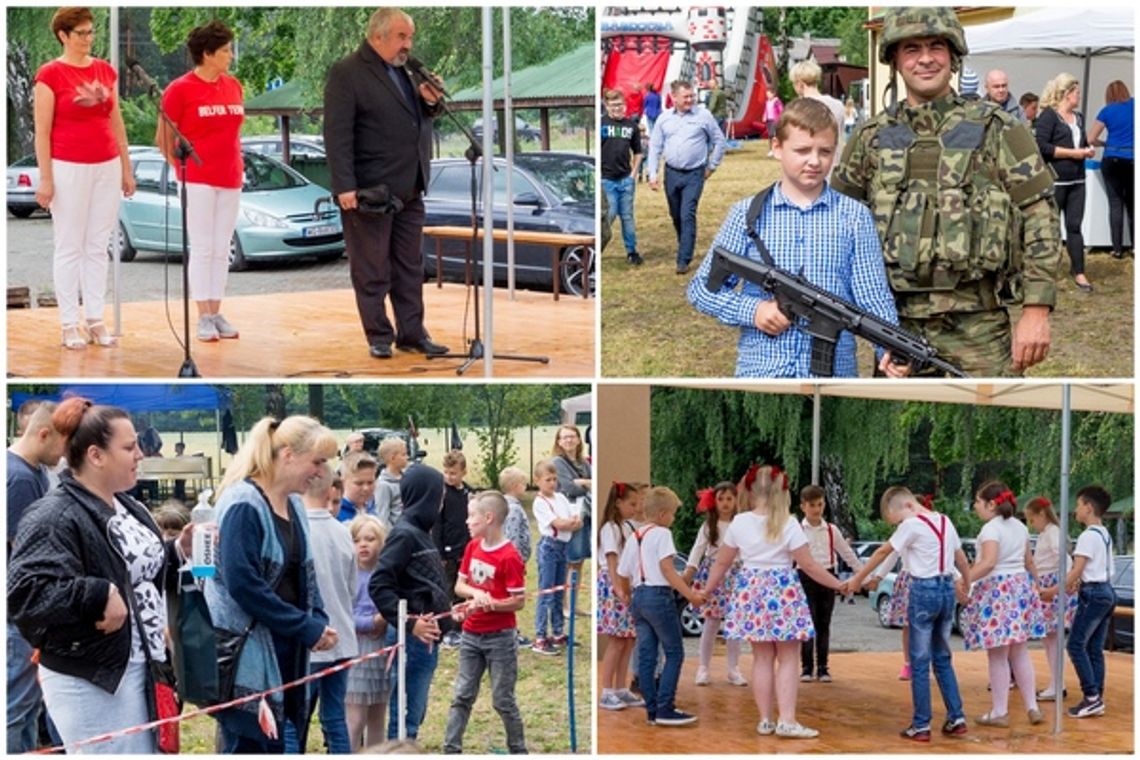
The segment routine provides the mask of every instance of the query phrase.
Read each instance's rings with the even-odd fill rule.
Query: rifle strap
[[[775,184],[773,183],[755,195],[749,206],[746,217],[746,231],[748,236],[752,241],[757,249],[760,256],[764,263],[770,266],[776,266],[774,260],[757,231],[757,224]]]

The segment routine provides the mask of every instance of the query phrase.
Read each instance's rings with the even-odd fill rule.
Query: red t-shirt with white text
[[[502,600],[525,593],[525,566],[518,552],[510,541],[504,538],[501,544],[494,547],[484,547],[482,539],[472,539],[467,546],[457,575],[470,586],[485,591],[495,600]],[[465,619],[462,624],[463,630],[473,633],[485,634],[511,629],[517,627],[515,611],[478,611]]]
[[[108,62],[94,58],[88,67],[78,67],[56,60],[43,65],[36,74],[35,83],[42,83],[52,90],[54,97],[54,109],[51,127],[51,157],[57,160],[87,164],[101,163],[120,157],[120,152],[111,128],[111,117],[116,101],[117,72]]]
[[[207,82],[192,71],[170,83],[162,97],[162,108],[190,143],[202,160],[202,167],[191,160],[187,162],[187,182],[229,189],[241,189],[243,182],[243,165],[241,153],[240,130],[244,117],[242,85],[234,78],[223,73],[215,82]]]

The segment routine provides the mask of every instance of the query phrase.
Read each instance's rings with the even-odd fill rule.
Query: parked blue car
[[[871,606],[876,612],[879,623],[885,628],[892,628],[888,621],[888,612],[895,582],[901,562],[883,577],[875,590],[869,592],[869,601]],[[962,539],[962,547],[968,561],[972,563],[976,555],[976,543],[974,539]],[[954,632],[961,633],[961,617],[964,607],[956,602],[953,625]]]
[[[339,210],[331,201],[329,192],[273,158],[250,151],[243,151],[245,174],[237,223],[230,250],[230,271],[240,271],[252,261],[307,257],[332,260],[341,257],[345,248]],[[136,194],[123,200],[120,206],[118,231],[111,244],[118,246],[120,259],[126,262],[133,261],[138,250],[181,254],[182,236],[179,186],[171,168],[160,152],[154,149],[132,150],[131,161],[136,181]]]

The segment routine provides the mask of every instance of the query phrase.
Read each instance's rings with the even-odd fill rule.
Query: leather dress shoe
[[[406,351],[420,353],[431,356],[445,354],[449,351],[448,347],[433,342],[429,337],[426,336],[420,340],[413,342],[397,342],[396,347],[401,350]]]
[[[386,343],[377,343],[369,346],[369,353],[372,358],[381,359],[392,359],[393,353],[391,345]]]

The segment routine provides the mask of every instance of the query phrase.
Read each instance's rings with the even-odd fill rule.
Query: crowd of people
[[[860,119],[854,106],[820,91],[821,67],[810,59],[796,63],[787,73],[798,97],[785,105],[773,87],[768,91],[764,114],[770,156],[780,163],[780,176],[757,214],[748,214],[750,197],[733,206],[712,244],[742,256],[761,257],[755,235],[765,241],[773,263],[928,341],[947,362],[971,376],[1015,376],[1048,358],[1062,249],[1066,251],[1073,284],[1082,293],[1094,292],[1085,270],[1086,164],[1101,145],[1113,257],[1125,254],[1125,217],[1132,233],[1134,99],[1123,81],[1110,82],[1095,120],[1086,125],[1079,79],[1063,72],[1045,84],[1041,94],[1013,95],[1007,73],[994,68],[981,77],[964,65],[969,52],[963,27],[949,8],[893,8],[885,12],[877,57],[904,86],[890,86],[884,110]],[[628,93],[611,89],[602,94],[608,111],[601,134],[603,186],[607,196],[606,223],[620,215],[628,264],[639,265],[648,253],[638,242],[633,202],[638,171],[646,171],[653,190],[663,160],[668,211],[677,235],[676,272],[686,274],[692,261],[699,202],[706,183],[724,159],[724,136],[710,107],[696,104],[692,81],[678,80],[671,85],[673,107],[656,116],[647,141],[638,135],[638,114],[624,115]],[[776,308],[769,291],[733,275],[715,292],[707,289],[712,247],[686,292],[695,308],[740,331],[736,375],[788,377],[819,375],[809,367],[811,337]],[[835,376],[856,375],[851,334],[842,335],[832,371]],[[961,161],[944,150],[937,159],[914,159],[927,143],[961,138]],[[881,347],[876,352],[876,375],[903,376],[912,370],[901,357],[886,362]],[[823,103],[831,119],[811,119],[799,103]],[[978,135],[950,134],[964,120],[983,125]],[[884,138],[898,160],[884,158]],[[936,375],[936,369],[918,366],[913,371]],[[1021,307],[1016,323],[1010,315],[1012,305]],[[1011,213],[1022,221],[1009,226]]]
[[[157,665],[179,657],[217,660],[214,705],[257,694],[265,696],[215,711],[219,753],[303,753],[315,712],[329,753],[350,753],[398,739],[401,723],[411,741],[420,737],[441,648],[457,650],[458,674],[441,743],[445,752],[459,752],[484,672],[490,675],[493,707],[502,718],[510,753],[527,752],[523,714],[515,695],[520,650],[557,656],[568,643],[562,604],[567,582],[567,551],[584,530],[588,542],[590,473],[576,426],[560,426],[550,455],[534,471],[538,586],[534,643],[521,635],[517,615],[528,602],[526,578],[531,551],[531,522],[521,502],[530,478],[515,466],[503,469],[496,490],[475,490],[465,483],[466,459],[458,449],[445,454],[442,471],[409,460],[406,441],[396,436],[380,442],[378,463],[353,433],[342,450],[332,432],[308,416],[259,420],[225,469],[214,497],[214,568],[197,583],[209,612],[214,642],[183,636],[178,608],[194,557],[194,532],[207,529],[174,500],[151,506],[132,496],[142,455],[138,434],[128,412],[75,397],[60,402],[30,401],[19,415],[20,435],[8,451],[8,751],[29,752],[41,746],[40,721],[46,722],[50,746],[68,746],[110,732],[110,739],[81,747],[85,753],[150,753],[156,751],[156,731],[126,731],[156,718]],[[398,714],[397,672],[388,655],[398,644],[399,605],[406,600],[406,713]],[[308,686],[273,691],[279,686],[321,672]]]
[[[332,188],[341,212],[353,286],[369,354],[376,359],[391,359],[393,348],[430,355],[447,353],[448,348],[432,341],[424,326],[420,243],[424,221],[423,195],[429,183],[433,117],[439,115],[442,81],[406,71],[416,27],[410,15],[395,8],[381,8],[371,16],[359,49],[334,65],[328,73],[324,104],[324,125]],[[51,33],[62,47],[60,56],[40,66],[34,77],[34,145],[39,177],[35,201],[52,215],[54,287],[61,320],[61,345],[68,350],[81,351],[91,344],[110,349],[119,344],[103,323],[108,266],[107,247],[116,228],[121,198],[133,196],[136,184],[119,97],[118,72],[108,62],[91,56],[96,30],[92,11],[85,7],[63,7],[52,16]],[[194,67],[162,91],[155,143],[185,187],[190,297],[197,305],[197,340],[208,343],[239,338],[239,330],[221,313],[245,174],[240,137],[245,114],[243,85],[228,72],[234,60],[234,31],[216,19],[190,30],[185,44]],[[385,308],[390,300],[395,317],[394,327]]]
[[[672,525],[682,501],[668,488],[616,481],[611,487],[599,530],[597,632],[607,643],[600,670],[600,708],[615,711],[644,707],[650,726],[683,726],[699,719],[678,707],[675,696],[685,654],[675,592],[696,607],[704,621],[694,684],[707,687],[711,682],[716,636],[726,639],[726,683],[751,687],[758,715],[757,734],[792,739],[817,737],[820,732],[796,720],[797,691],[800,681],[830,683],[829,630],[835,597],[878,583],[872,572],[885,563],[879,577],[901,560],[903,571],[895,580],[891,606],[900,605],[906,662],[899,679],[909,681],[913,715],[901,738],[928,743],[932,735],[931,674],[932,668],[948,712],[940,733],[960,737],[970,730],[952,662],[950,636],[956,604],[963,604],[965,648],[987,652],[990,707],[973,718],[975,726],[1007,729],[1011,724],[1010,689],[1016,683],[1030,725],[1045,721],[1040,702],[1063,700],[1066,694],[1055,678],[1060,620],[1072,629],[1066,649],[1081,686],[1082,698],[1066,710],[1071,718],[1087,718],[1105,713],[1105,637],[1115,599],[1112,587],[1112,545],[1101,519],[1110,505],[1110,495],[1098,486],[1086,486],[1077,493],[1076,518],[1085,528],[1077,540],[1066,577],[1057,576],[1063,544],[1050,500],[1040,496],[1031,500],[1018,520],[1016,498],[1002,482],[986,481],[977,490],[972,508],[982,523],[973,565],[967,559],[953,521],[902,486],[891,487],[881,496],[881,517],[894,528],[891,537],[862,564],[837,528],[824,518],[824,491],[811,484],[798,494],[802,520],[793,519],[788,475],[775,465],[753,465],[738,482],[725,481],[697,494],[696,512],[706,515],[683,574],[675,570]],[[1047,687],[1039,690],[1027,645],[1042,639],[1050,668]],[[635,651],[639,697],[627,686],[627,669]],[[745,643],[752,649],[752,668],[747,673],[740,668],[740,650]],[[837,575],[838,557],[844,557],[855,573],[842,582]],[[1062,583],[1070,601],[1062,612],[1058,596]],[[1038,534],[1031,546],[1029,526]]]

